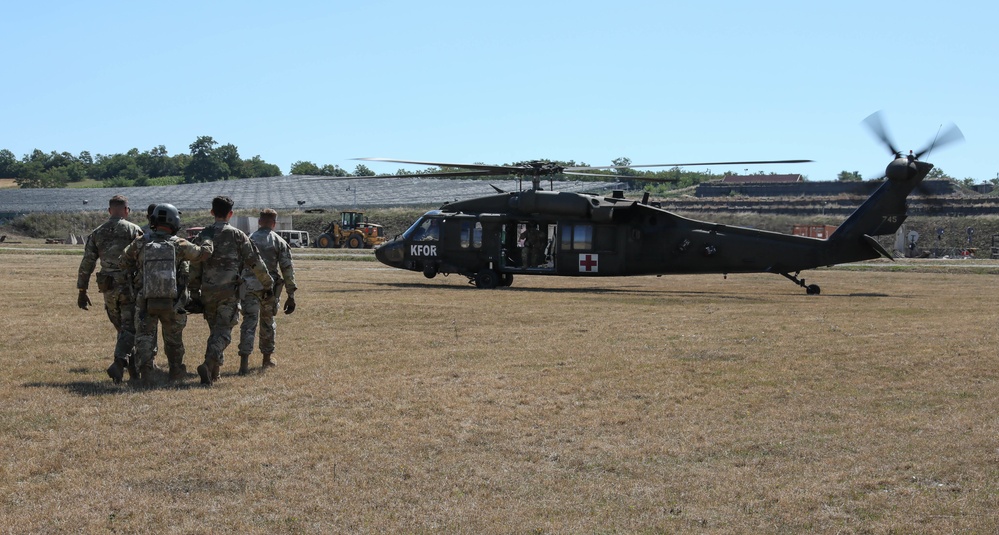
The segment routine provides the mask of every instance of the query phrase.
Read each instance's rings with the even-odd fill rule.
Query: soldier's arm
[[[141,233],[140,236],[134,239],[123,251],[119,260],[120,267],[125,271],[131,271],[137,268],[138,252],[142,244]]]
[[[267,269],[260,257],[256,248],[247,237],[239,246],[241,256],[244,266],[252,271],[265,290],[272,290],[274,282]]]
[[[201,245],[197,245],[181,238],[178,242],[177,246],[178,256],[185,260],[189,261],[196,264],[204,261],[211,257],[213,250],[213,242],[210,240],[204,240]]]
[[[295,280],[295,275],[291,252],[290,248],[286,246],[281,249],[278,254],[278,264],[284,280],[285,288],[289,295],[292,295],[297,289],[297,284]]]
[[[99,253],[92,233],[86,240],[83,258],[80,265],[78,273],[77,288],[81,290],[85,290],[89,288],[89,281],[91,276],[95,270],[99,257]]]

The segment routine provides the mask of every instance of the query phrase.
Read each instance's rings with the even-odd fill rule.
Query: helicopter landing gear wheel
[[[428,279],[433,279],[438,273],[438,269],[436,265],[432,263],[424,265],[422,272],[424,276]]]
[[[806,289],[806,295],[820,295],[820,287],[815,284],[807,285],[804,279],[798,277],[800,271],[792,275],[788,273],[780,273],[781,275],[790,280],[799,286]]]
[[[514,278],[512,273],[504,273],[500,275],[499,286],[507,287],[511,286]]]
[[[491,289],[496,288],[500,281],[499,275],[491,269],[485,269],[478,272],[475,277],[475,283],[477,288],[486,289]]]

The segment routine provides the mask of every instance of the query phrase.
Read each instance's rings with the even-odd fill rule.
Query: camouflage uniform
[[[131,274],[121,267],[120,258],[122,251],[135,239],[142,234],[138,226],[120,217],[111,217],[97,228],[88,236],[78,274],[77,289],[83,291],[88,290],[90,277],[94,271],[99,260],[101,269],[97,276],[98,286],[104,298],[105,308],[109,319],[117,331],[117,340],[114,352],[114,360],[125,366],[134,344],[135,335],[134,306],[135,301],[131,284]]]
[[[266,357],[274,352],[276,323],[275,316],[280,307],[280,300],[282,287],[287,289],[290,298],[297,289],[290,247],[278,234],[266,227],[261,227],[250,235],[250,239],[257,248],[261,258],[268,272],[275,281],[273,295],[266,297],[262,286],[256,277],[244,270],[243,279],[245,294],[241,301],[241,307],[244,316],[240,331],[239,354],[243,356],[251,354],[253,350],[255,334],[258,322],[260,326],[260,350]]]
[[[205,355],[205,365],[212,370],[212,380],[218,379],[218,369],[224,362],[223,352],[231,342],[231,330],[239,322],[239,287],[241,283],[240,272],[244,267],[253,273],[265,291],[273,290],[273,282],[256,249],[246,234],[224,222],[217,222],[202,231],[197,240],[211,240],[214,244],[213,256],[205,263],[191,267],[191,291],[199,290],[204,304],[204,317],[210,329]]]
[[[152,367],[152,362],[157,335],[157,324],[162,323],[164,348],[170,368],[170,379],[181,379],[185,373],[183,362],[185,351],[182,334],[187,322],[187,316],[183,309],[187,296],[185,284],[189,262],[202,262],[212,254],[212,243],[208,241],[199,246],[161,230],[155,230],[150,237],[140,237],[132,242],[122,254],[122,264],[136,269],[139,275],[138,279],[142,280],[144,254],[147,244],[154,242],[165,242],[173,245],[175,252],[178,287],[178,298],[172,310],[154,314],[147,311],[147,302],[143,290],[139,291],[137,299],[139,324],[135,362],[135,366],[141,376],[148,378],[148,374]]]

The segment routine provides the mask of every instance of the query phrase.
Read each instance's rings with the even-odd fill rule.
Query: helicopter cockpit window
[[[586,224],[578,224],[574,225],[566,225],[561,236],[561,250],[591,250],[593,247],[593,229],[592,225]]]
[[[410,234],[410,238],[415,241],[437,241],[439,238],[439,220],[434,218],[425,218],[418,225],[414,225],[407,233]]]

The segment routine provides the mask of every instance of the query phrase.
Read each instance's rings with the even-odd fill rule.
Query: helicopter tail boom
[[[889,256],[873,237],[895,234],[906,219],[906,199],[933,168],[933,164],[905,158],[898,158],[890,164],[886,172],[887,180],[829,237],[829,242],[841,248],[846,246],[845,255],[853,257],[858,255],[864,258],[876,258],[880,256]]]

